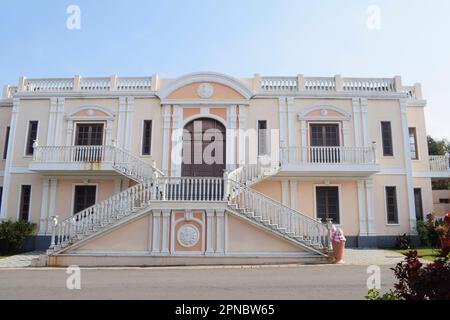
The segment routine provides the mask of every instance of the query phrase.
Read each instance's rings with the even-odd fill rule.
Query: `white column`
[[[163,127],[163,151],[162,155],[163,159],[162,158],[163,171],[168,174],[169,166],[169,148],[171,124],[171,109],[170,105],[165,105],[162,107]]]
[[[376,235],[376,230],[374,216],[374,208],[373,181],[372,179],[366,179],[365,182],[366,191],[367,211],[368,235],[370,236],[373,235]]]
[[[183,108],[177,105],[173,106],[172,127],[172,136],[171,167],[172,176],[177,177],[181,177],[182,165],[182,157],[183,135]]]
[[[66,135],[66,146],[71,146],[72,144],[72,139],[73,135],[74,125],[72,120],[68,120],[67,124]]]
[[[226,169],[230,170],[234,170],[236,167],[236,131],[237,105],[232,105],[227,108],[227,117],[226,140]]]
[[[369,136],[368,117],[368,100],[364,98],[365,99],[361,99],[361,109],[362,121],[362,125],[363,141],[364,147],[369,146],[370,146]]]
[[[214,211],[213,209],[210,209],[206,210],[207,221],[206,229],[207,227],[206,241],[207,245],[206,252],[207,256],[208,254],[210,255],[214,253],[213,242],[213,228]]]
[[[117,147],[123,148],[124,146],[124,139],[125,135],[124,133],[125,129],[126,113],[127,108],[126,103],[126,97],[120,97],[119,100],[119,109],[117,121],[118,124],[117,131],[116,143]]]
[[[56,115],[58,108],[58,99],[56,98],[51,98],[50,101],[49,121],[48,123],[47,142],[47,146],[54,146],[55,144],[55,127]]]
[[[282,204],[286,206],[289,206],[289,180],[284,180],[281,182],[282,190]]]
[[[39,231],[38,235],[46,235],[48,226],[48,221],[49,221],[48,217],[49,209],[48,204],[50,179],[47,177],[43,177],[42,184],[42,196],[41,209],[40,216]]]
[[[224,220],[225,213],[223,209],[218,209],[220,210],[216,210],[216,253],[220,254],[224,254],[225,231],[224,225],[225,227]]]
[[[284,97],[279,97],[279,117],[280,135],[280,139],[281,145],[288,142],[286,135],[287,127],[287,113],[286,98]]]
[[[110,120],[108,120],[107,123],[105,130],[105,139],[106,145],[112,145],[112,130],[113,122]]]
[[[152,228],[153,226],[152,235],[152,253],[157,254],[161,253],[160,252],[160,228],[161,210],[154,210],[152,214],[153,216],[153,221]]]
[[[9,192],[10,186],[10,182],[12,162],[14,155],[15,142],[15,138],[19,108],[20,103],[20,99],[14,97],[13,104],[12,113],[10,127],[10,133],[8,141],[7,159],[6,160],[4,173],[3,184],[2,204],[0,214],[0,221],[7,219],[6,213],[8,209]]]
[[[361,110],[359,100],[358,98],[353,98],[352,100],[353,110],[354,118],[353,116],[354,122],[354,136],[355,146],[358,147],[362,147],[362,143],[361,120]]]
[[[162,248],[161,253],[166,254],[170,253],[169,252],[169,225],[170,227],[169,221],[171,215],[171,211],[166,209],[162,211],[162,215],[163,219],[162,224]]]
[[[358,204],[359,220],[359,235],[362,236],[367,236],[367,228],[366,207],[366,200],[365,187],[364,180],[358,180],[357,183]]]
[[[288,127],[288,145],[291,147],[295,147],[295,128],[294,99],[293,97],[289,97],[288,99],[287,97],[287,107]]]
[[[65,98],[58,98],[57,108],[56,115],[56,121],[54,139],[54,145],[59,146],[61,145],[62,128],[64,112],[65,104]]]
[[[349,134],[349,122],[347,121],[343,121],[343,146],[346,147],[349,145],[349,140],[348,138]]]
[[[298,181],[296,180],[290,180],[290,199],[291,199],[290,203],[290,207],[294,210],[298,210],[298,205],[297,201],[298,197]]]
[[[415,209],[414,192],[413,187],[412,168],[411,153],[409,141],[409,131],[407,117],[407,107],[405,99],[400,99],[400,107],[402,124],[403,140],[403,144],[406,174],[406,182],[407,194],[409,218],[410,230],[411,233],[416,233],[416,225],[417,223]]]
[[[117,194],[121,192],[121,185],[122,179],[119,177],[114,179],[114,194]]]
[[[48,216],[49,220],[48,218],[47,230],[47,234],[51,234],[52,230],[51,219],[51,217],[56,216],[56,203],[57,183],[57,179],[55,178],[50,178],[50,195],[49,199]],[[70,214],[74,213],[72,212],[73,208],[69,208],[69,214]]]
[[[238,145],[239,155],[238,164],[243,166],[246,162],[246,141],[247,119],[247,106],[240,105],[239,108],[239,147]]]
[[[126,118],[125,139],[125,150],[126,150],[130,151],[132,147],[133,129],[134,108],[134,97],[127,97],[127,114]]]
[[[308,126],[306,121],[302,119],[301,124],[301,148],[302,146],[301,153],[301,159],[293,159],[296,160],[301,160],[302,163],[307,161],[307,152],[306,148],[308,145]]]

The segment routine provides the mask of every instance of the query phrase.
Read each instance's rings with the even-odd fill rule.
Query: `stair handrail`
[[[165,176],[164,172],[163,172],[156,167],[154,162],[151,164],[141,159],[132,153],[126,150],[116,146],[114,146],[114,152],[113,167],[121,173],[128,175],[141,182],[145,181],[149,179],[156,178],[161,176]]]
[[[262,215],[263,218],[274,218],[267,216],[274,213],[273,206],[279,209],[280,216],[278,221],[270,221],[275,222],[282,227],[286,228],[287,232],[294,233],[294,236],[303,237],[303,241],[309,242],[313,245],[318,245],[329,250],[331,249],[331,230],[333,225],[330,219],[327,219],[327,224],[323,223],[317,219],[312,218],[277,201],[243,184],[228,178],[226,185],[227,186],[226,193],[228,196],[229,203],[233,203],[244,191],[248,194],[251,194],[253,198],[258,197],[258,201],[262,201],[271,205],[272,205],[271,212],[266,212],[266,216]],[[251,204],[248,196],[242,200],[245,201],[244,207],[248,209]],[[304,226],[298,224],[295,225],[295,220],[306,225]],[[262,207],[263,203],[259,202],[258,206]],[[317,232],[312,231],[314,227]]]
[[[274,161],[269,153],[268,155],[264,155],[258,156],[256,164],[244,164],[234,170],[227,173],[229,179],[245,184],[261,179],[268,174],[273,174],[280,167],[278,161]]]
[[[91,230],[96,226],[102,226],[112,221],[115,217],[119,217],[131,212],[134,208],[139,207],[148,202],[154,197],[154,185],[153,181],[150,180],[133,186],[102,201],[98,202],[92,206],[83,210],[60,222],[56,220],[53,225],[52,234],[51,247],[67,243],[76,235],[85,233]]]

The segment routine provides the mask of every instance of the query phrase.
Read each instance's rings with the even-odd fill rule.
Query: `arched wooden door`
[[[183,150],[182,177],[222,177],[226,166],[226,129],[223,124],[216,120],[209,118],[200,118],[190,122],[185,126],[183,136]]]

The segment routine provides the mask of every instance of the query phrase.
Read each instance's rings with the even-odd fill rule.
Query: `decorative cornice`
[[[171,93],[180,88],[189,84],[193,83],[210,82],[222,84],[227,86],[235,90],[242,95],[245,99],[249,100],[253,95],[252,91],[248,88],[242,83],[238,80],[234,78],[224,74],[213,72],[199,72],[197,73],[191,73],[183,76],[171,82],[167,85],[162,88],[157,94],[161,99],[161,100],[165,100]]]

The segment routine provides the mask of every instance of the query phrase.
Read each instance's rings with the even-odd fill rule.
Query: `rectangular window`
[[[20,202],[19,213],[19,220],[24,221],[29,221],[29,216],[31,200],[31,185],[22,185],[21,188]]]
[[[144,120],[143,125],[142,147],[142,155],[151,155],[151,149],[152,129],[152,120]]]
[[[450,204],[450,199],[444,199],[446,198],[442,199],[443,198],[439,199],[439,203],[442,204]]]
[[[101,123],[97,123],[95,124],[77,124],[77,131],[76,136],[75,145],[80,146],[99,146],[103,145],[103,139],[104,125]]]
[[[8,146],[9,142],[10,129],[9,125],[6,129],[5,141],[3,153],[3,159],[6,159],[7,157]]]
[[[409,128],[409,139],[411,155],[411,159],[414,160],[418,160],[417,140],[416,129],[416,128]]]
[[[396,187],[386,187],[386,202],[387,216],[387,220],[388,224],[398,224],[398,213],[397,200]]]
[[[330,218],[334,224],[340,224],[339,201],[339,187],[316,187],[316,204],[317,218],[321,218],[323,222],[326,222],[326,219]]]
[[[3,187],[0,187],[0,209],[1,211],[2,201]]]
[[[267,153],[267,121],[265,120],[259,120],[258,123],[258,155],[266,155]]]
[[[29,122],[27,138],[26,150],[25,154],[26,156],[30,156],[33,155],[34,151],[33,145],[37,137],[38,125],[38,121],[31,121]]]
[[[316,147],[336,147],[340,146],[339,128],[339,124],[310,124],[311,134],[311,146]]]
[[[415,209],[416,215],[416,219],[419,221],[423,220],[424,217],[423,210],[422,196],[422,192],[420,188],[415,188],[414,191]]]
[[[382,137],[383,151],[383,155],[386,156],[393,156],[393,146],[392,135],[391,122],[381,122]]]
[[[75,186],[74,203],[73,213],[75,214],[80,212],[94,205],[96,200],[96,193],[97,189],[96,186],[83,186],[79,185],[81,186]]]

